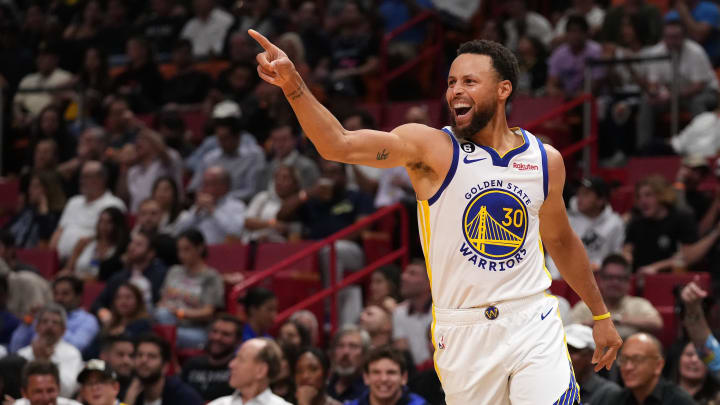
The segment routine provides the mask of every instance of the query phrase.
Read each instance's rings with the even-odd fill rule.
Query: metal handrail
[[[403,267],[407,265],[409,252],[408,215],[403,205],[399,203],[386,207],[384,207],[363,219],[331,235],[284,259],[272,266],[253,274],[231,289],[231,302],[235,303],[243,291],[284,270],[290,265],[316,253],[327,245],[330,249],[329,271],[330,281],[330,286],[285,310],[275,321],[281,322],[291,315],[290,309],[294,311],[305,308],[326,297],[331,295],[331,324],[334,331],[337,327],[337,292],[342,288],[367,276],[378,267],[398,259],[402,260]],[[335,242],[348,236],[374,223],[387,216],[395,214],[397,211],[400,215],[400,234],[401,242],[400,247],[360,269],[338,283],[336,279],[336,259]]]

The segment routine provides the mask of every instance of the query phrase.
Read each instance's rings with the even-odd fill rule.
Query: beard
[[[146,386],[151,385],[157,382],[162,378],[163,374],[162,370],[158,370],[158,371],[153,372],[146,376],[142,376],[138,374],[137,375],[137,376],[143,385]]]
[[[466,128],[458,128],[456,121],[455,114],[451,107],[447,107],[451,110],[449,115],[450,115],[451,126],[453,133],[458,139],[471,141],[473,136],[480,131],[485,128],[490,121],[495,116],[496,110],[496,101],[492,101],[485,105],[479,105],[476,111],[472,113],[471,121]]]

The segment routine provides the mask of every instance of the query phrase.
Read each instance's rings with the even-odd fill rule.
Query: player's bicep
[[[551,243],[573,233],[569,223],[563,197],[563,191],[565,179],[565,170],[562,157],[558,151],[551,147],[546,145],[548,166],[548,195],[541,208],[540,213],[540,231],[542,240],[546,243]]]
[[[363,129],[355,131],[347,131],[343,137],[343,155],[338,157],[341,162],[352,164],[359,164],[381,168],[387,168],[399,166],[405,166],[408,162],[420,159],[423,155],[423,138],[427,141],[431,134],[438,131],[429,127],[417,124],[407,124],[399,127],[390,132]]]

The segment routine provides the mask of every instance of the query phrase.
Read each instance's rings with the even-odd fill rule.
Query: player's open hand
[[[292,62],[282,50],[271,42],[265,36],[254,30],[248,30],[249,35],[261,45],[264,51],[256,56],[258,64],[257,69],[260,77],[268,83],[281,87],[290,82],[296,72],[294,65]]]
[[[595,365],[594,369],[596,372],[605,367],[608,371],[611,367],[623,342],[616,330],[611,317],[600,321],[595,321],[593,327],[593,336],[596,346],[591,362]]]

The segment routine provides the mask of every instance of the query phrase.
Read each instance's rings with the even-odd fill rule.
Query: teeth
[[[470,105],[466,104],[455,104],[454,107],[454,108],[458,109],[456,108],[470,108]]]

